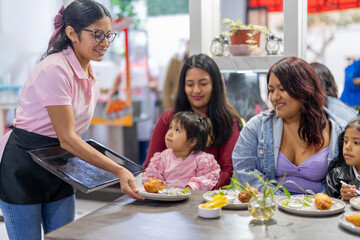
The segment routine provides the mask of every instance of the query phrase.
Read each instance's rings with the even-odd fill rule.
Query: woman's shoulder
[[[171,109],[166,111],[159,117],[158,123],[159,121],[166,125],[168,125],[172,116],[174,115],[174,111],[175,110]]]
[[[346,122],[346,121],[338,117],[332,113],[326,108],[324,106],[324,109],[329,118],[329,120],[332,126],[332,129],[334,129],[340,133],[341,132],[345,130]]]
[[[66,59],[65,59],[64,55],[60,52],[59,53],[55,53],[48,56],[41,61],[35,66],[38,68],[47,68],[53,66],[59,66],[64,65]]]
[[[274,110],[270,109],[270,110],[263,111],[249,119],[246,124],[245,127],[247,126],[248,127],[253,126],[257,126],[263,122],[265,122],[271,120],[278,119]]]
[[[61,72],[68,73],[71,68],[71,67],[65,56],[64,51],[56,53],[55,53],[48,56],[38,63],[33,70],[33,74],[38,74],[48,72]]]
[[[166,111],[159,117],[162,119],[168,121],[170,121],[171,118],[174,114],[175,113],[173,109],[171,109]]]
[[[64,79],[71,79],[71,75],[69,73],[73,72],[72,71],[70,66],[67,62],[63,54],[59,53],[55,53],[46,57],[33,68],[30,74],[31,81],[37,81],[39,78],[43,78],[49,82],[49,78],[55,79],[59,79],[59,77]],[[66,76],[66,78],[63,78],[63,76]]]

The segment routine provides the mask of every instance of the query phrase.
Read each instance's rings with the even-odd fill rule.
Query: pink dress
[[[164,182],[164,186],[184,188],[188,185],[193,190],[212,190],[217,183],[220,175],[220,167],[213,155],[203,152],[191,153],[185,160],[176,157],[171,149],[167,149],[160,153],[158,152],[151,158],[149,166],[143,174],[143,183],[153,178],[156,178]]]

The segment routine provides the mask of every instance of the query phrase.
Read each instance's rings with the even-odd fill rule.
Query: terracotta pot
[[[260,37],[261,33],[259,32],[255,33],[255,34],[252,38],[247,34],[254,32],[251,30],[237,30],[234,35],[230,36],[230,39],[231,45],[252,45],[257,45],[259,48],[260,41]],[[252,40],[256,41],[256,44],[248,43],[247,40]]]

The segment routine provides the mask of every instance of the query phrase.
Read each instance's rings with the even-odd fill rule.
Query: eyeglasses
[[[101,43],[104,39],[106,36],[107,41],[110,43],[114,40],[117,34],[118,33],[111,32],[107,34],[106,35],[103,31],[99,30],[95,30],[97,31],[82,28],[81,29],[89,32],[93,32],[94,33],[94,37],[95,41]]]

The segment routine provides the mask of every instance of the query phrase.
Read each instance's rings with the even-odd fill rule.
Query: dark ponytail
[[[72,42],[67,36],[65,32],[66,27],[69,26],[73,27],[75,32],[79,34],[82,28],[85,28],[106,16],[111,19],[111,16],[108,10],[101,4],[92,0],[76,0],[69,4],[66,8],[63,15],[63,20],[64,24],[61,30],[60,35],[49,48],[42,56],[39,60],[39,62],[48,56],[52,54],[60,52],[68,48],[68,46],[72,46]]]

